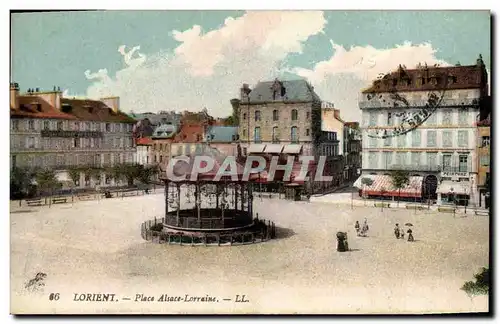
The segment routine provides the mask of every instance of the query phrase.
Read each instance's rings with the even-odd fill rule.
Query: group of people
[[[369,227],[367,223],[367,219],[365,217],[364,223],[362,227],[360,226],[359,221],[356,221],[355,227],[357,235],[358,236],[366,237],[369,229]]]
[[[405,233],[404,229],[400,228],[398,223],[396,223],[396,225],[394,229],[394,233],[397,239],[404,239]],[[413,243],[414,239],[411,228],[407,228],[409,229],[405,232],[408,233],[408,241]]]

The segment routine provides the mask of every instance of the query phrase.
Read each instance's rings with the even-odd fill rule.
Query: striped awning
[[[437,193],[446,194],[451,194],[468,195],[467,191],[470,191],[470,184],[466,182],[460,182],[445,180],[443,180],[438,186],[437,190],[436,191]]]
[[[300,154],[300,153],[302,149],[302,145],[298,144],[288,144],[290,145],[285,145],[285,146],[282,153],[289,154]]]
[[[278,144],[267,144],[265,148],[264,153],[276,153],[278,154],[282,152],[284,145]]]
[[[393,196],[410,197],[422,197],[422,189],[423,177],[417,176],[413,176],[409,177],[409,184],[403,188],[402,187],[401,192],[392,185],[392,180],[391,176],[387,175],[361,175],[355,182],[353,186],[363,190],[364,194],[371,195]],[[370,186],[366,186],[362,184],[362,178],[368,178],[373,181]]]
[[[264,144],[252,144],[248,147],[247,152],[248,153],[263,153],[264,150],[266,145]]]

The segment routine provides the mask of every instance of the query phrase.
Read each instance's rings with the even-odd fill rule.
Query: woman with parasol
[[[407,231],[408,235],[408,242],[413,242],[414,240],[414,238],[412,234],[412,229],[410,228],[414,225],[410,223],[407,223],[404,225],[409,227]]]

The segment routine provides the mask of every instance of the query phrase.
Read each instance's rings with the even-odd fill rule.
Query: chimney
[[[60,91],[56,90],[48,92],[40,92],[38,87],[37,89],[36,87],[35,95],[41,98],[47,102],[56,109],[61,110],[61,100],[62,94]]]
[[[334,109],[334,116],[336,119],[340,119],[340,110],[338,109]]]
[[[120,110],[120,102],[119,97],[108,97],[106,98],[101,98],[100,101],[102,102],[109,107],[110,107],[115,114],[119,112]]]
[[[243,101],[248,101],[249,95],[252,90],[250,88],[248,84],[244,83],[241,89],[240,90],[240,99]]]
[[[18,84],[19,83],[10,83],[10,108],[17,109],[18,107],[19,86]]]

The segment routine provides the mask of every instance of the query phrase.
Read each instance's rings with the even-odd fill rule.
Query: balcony
[[[448,99],[442,98],[439,104],[439,107],[451,107],[474,106],[479,106],[479,99],[473,98],[475,99]],[[385,101],[375,99],[369,100],[365,100],[359,101],[359,109],[384,108],[390,108],[394,107],[394,101],[390,99],[388,100],[384,97]],[[408,107],[413,107],[417,108],[424,107],[428,103],[428,99],[418,100],[414,100],[408,99],[410,106]],[[399,107],[406,108],[403,103],[398,102]]]
[[[414,164],[407,165],[392,164],[382,167],[365,167],[363,166],[364,169],[373,170],[384,170],[391,171],[398,170],[412,172],[440,172],[441,170],[441,166],[437,165],[412,165]]]

